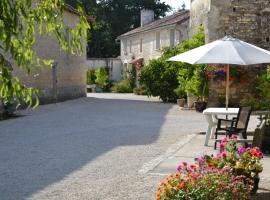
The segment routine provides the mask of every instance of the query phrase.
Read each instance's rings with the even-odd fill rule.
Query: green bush
[[[204,85],[206,79],[202,78],[199,66],[196,66],[185,63],[177,62],[168,62],[167,60],[172,57],[178,54],[183,53],[187,51],[200,46],[204,44],[204,31],[201,26],[198,32],[191,40],[188,39],[184,41],[177,47],[169,48],[165,48],[161,57],[153,60],[147,65],[142,69],[139,81],[145,86],[149,95],[154,96],[159,96],[163,102],[175,102],[178,97],[179,99],[179,90],[187,92],[192,89],[194,94],[200,96],[207,96],[207,85]],[[185,76],[181,76],[182,72],[186,73]]]
[[[128,79],[124,79],[124,80],[119,81],[113,84],[112,91],[114,93],[132,93],[133,91],[132,81]]]
[[[253,106],[251,107],[255,110],[270,110],[270,66],[267,67],[267,72],[264,74],[260,75],[257,77],[257,81],[254,82],[252,94],[249,95],[244,98],[240,103],[241,106]]]
[[[109,77],[107,72],[105,68],[103,67],[99,67],[99,68],[95,70],[95,74],[96,78],[95,83],[100,87],[103,89],[105,89],[107,86],[109,82]]]
[[[95,70],[94,69],[90,69],[88,70],[87,71],[87,79],[86,77],[87,81],[87,85],[90,85],[95,84],[96,79]]]
[[[140,78],[139,80],[141,85],[144,85],[151,96],[159,96],[162,101],[165,102],[175,102],[177,98],[177,96],[175,92],[174,91],[178,86],[177,74],[179,69],[177,66],[173,65],[162,58],[158,59],[155,59],[151,61],[150,62],[147,66],[145,66],[141,72]]]
[[[148,95],[148,93],[147,89],[145,85],[142,85],[133,89],[133,93],[137,95]]]

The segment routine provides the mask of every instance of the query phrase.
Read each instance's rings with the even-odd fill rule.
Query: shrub
[[[99,68],[95,70],[95,74],[96,78],[95,83],[100,87],[103,89],[105,89],[109,82],[109,77],[107,72],[105,68],[103,67],[99,67]]]
[[[148,95],[148,94],[146,86],[142,85],[136,88],[134,88],[133,93],[137,95]]]
[[[173,91],[178,87],[177,75],[178,71],[179,68],[172,64],[165,61],[165,60],[161,58],[159,59],[153,60],[146,66],[145,66],[141,72],[139,82],[140,80],[140,84],[144,85],[151,96],[159,96],[162,101],[165,102],[175,102],[177,98],[177,94]]]
[[[257,81],[255,81],[252,90],[252,94],[247,95],[240,103],[241,106],[252,106],[254,110],[270,110],[270,66],[267,67],[267,72],[264,74],[260,75],[257,77]]]
[[[194,66],[186,63],[174,62],[168,62],[167,60],[171,57],[184,52],[200,46],[204,44],[204,32],[202,26],[196,35],[190,40],[188,39],[182,42],[178,47],[168,48],[164,49],[161,57],[157,59],[154,59],[147,65],[142,69],[139,81],[147,88],[149,95],[154,96],[159,96],[162,101],[167,102],[176,102],[176,100],[179,96],[176,92],[180,85],[182,91],[187,91],[186,86],[188,80],[192,79],[192,82],[188,85],[192,86],[196,82],[197,94],[201,96],[206,96],[207,88],[202,87],[204,82],[205,84],[205,79],[200,79],[199,74],[194,72],[197,69],[198,72],[198,66]],[[186,70],[190,73],[183,79],[178,78],[180,70]],[[194,73],[196,77],[196,80],[193,77]]]
[[[112,91],[112,92],[117,93],[132,93],[133,91],[133,89],[131,81],[129,79],[125,79],[120,81],[119,81],[113,84]]]
[[[94,69],[91,69],[87,70],[87,85],[90,85],[95,84],[96,79],[95,70]]]

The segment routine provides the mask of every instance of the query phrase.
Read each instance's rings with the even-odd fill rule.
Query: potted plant
[[[207,105],[206,99],[208,95],[208,81],[206,76],[205,73],[206,66],[204,65],[200,65],[195,71],[193,76],[191,80],[192,85],[194,94],[197,98],[197,101],[194,102],[194,105],[197,112],[202,112],[206,109]]]
[[[181,108],[185,107],[186,99],[186,94],[182,87],[180,85],[178,88],[174,90],[177,95],[179,98],[177,99],[177,103],[180,108]]]

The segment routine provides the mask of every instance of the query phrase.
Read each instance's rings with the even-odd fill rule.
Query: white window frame
[[[127,55],[127,41],[125,41],[127,40],[123,41],[123,47],[124,55]]]
[[[143,51],[143,40],[144,39],[140,38],[140,45],[139,43],[140,53],[144,52]]]
[[[131,55],[132,51],[132,40],[130,40],[129,43],[129,52]]]
[[[175,29],[170,29],[170,47],[174,47],[175,45]]]
[[[156,32],[156,50],[160,50],[161,45],[161,41],[160,32],[158,32],[160,31]]]

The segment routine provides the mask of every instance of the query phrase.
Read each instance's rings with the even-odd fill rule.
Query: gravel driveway
[[[32,199],[54,199],[121,200],[149,200],[154,199],[155,189],[162,177],[157,174],[143,174],[138,173],[144,164],[164,153],[169,147],[178,142],[189,134],[205,130],[206,124],[202,115],[191,111],[180,111],[176,105],[160,103],[157,99],[149,99],[132,95],[102,94],[93,94],[88,97],[56,104],[41,106],[35,110],[21,111],[22,117],[0,122],[0,199],[7,200]]]

